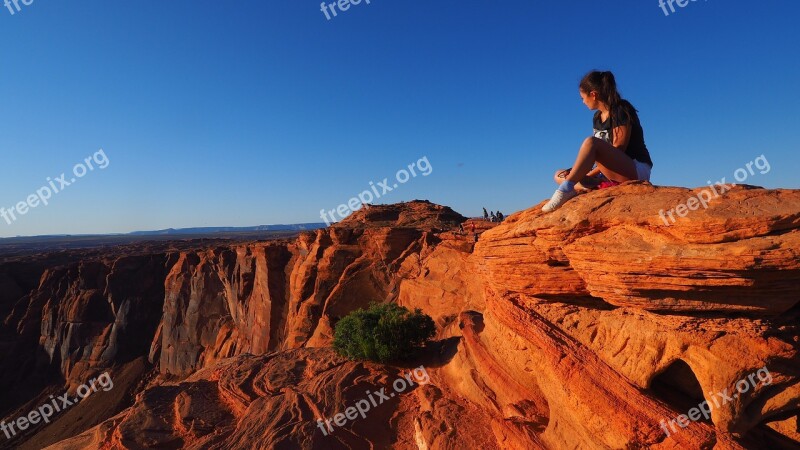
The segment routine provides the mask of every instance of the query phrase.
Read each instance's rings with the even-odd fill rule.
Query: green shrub
[[[340,320],[335,326],[334,349],[341,355],[352,359],[369,360],[382,363],[406,360],[414,356],[417,350],[428,342],[435,335],[435,325],[431,317],[424,314],[418,308],[414,312],[395,304],[372,304],[369,308],[356,310]]]

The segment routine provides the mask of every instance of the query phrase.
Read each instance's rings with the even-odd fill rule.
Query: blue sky
[[[583,74],[593,68],[615,71],[622,94],[638,108],[654,161],[654,184],[699,186],[727,175],[763,154],[771,165],[770,173],[754,175],[746,182],[767,187],[798,188],[799,68],[798,58],[800,3],[793,1],[696,1],[666,17],[656,0],[598,1],[371,0],[327,20],[316,0],[120,2],[35,0],[14,14],[0,8],[0,40],[3,44],[0,66],[0,207],[10,208],[102,147],[111,164],[95,170],[10,225],[0,219],[0,236],[121,232],[172,227],[231,226],[321,221],[318,211],[336,206],[426,155],[434,171],[428,176],[414,178],[378,201],[388,203],[419,198],[450,206],[465,215],[478,215],[482,206],[508,214],[534,205],[553,194],[552,172],[572,164],[578,145],[591,131],[592,113],[582,105],[576,85]]]

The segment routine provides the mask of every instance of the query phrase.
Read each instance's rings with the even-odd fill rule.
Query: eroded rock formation
[[[59,420],[39,431],[51,435],[52,448],[201,448],[596,449],[643,448],[790,449],[800,446],[800,305],[800,191],[768,190],[739,186],[668,226],[659,215],[698,192],[631,182],[620,187],[582,195],[554,214],[544,215],[538,206],[515,214],[495,226],[480,227],[480,240],[457,229],[466,219],[447,208],[424,202],[368,207],[332,227],[285,241],[237,243],[116,259],[105,257],[50,267],[7,262],[0,271],[3,348],[39,352],[29,365],[56,372],[31,403],[8,397],[7,417],[14,417],[59,384],[70,390],[103,368],[119,374],[132,401],[67,434],[55,432]],[[386,388],[413,369],[344,361],[329,349],[334,323],[349,312],[375,301],[389,301],[425,311],[438,323],[437,343],[419,361],[430,377],[326,434],[316,421],[345,411],[371,392]],[[703,402],[714,406],[708,415],[684,427],[673,420]],[[22,369],[11,370],[5,361],[3,382],[21,383]],[[750,377],[748,390],[739,394],[735,384],[760,370],[761,378]],[[136,356],[150,361],[146,371],[130,369]],[[722,402],[719,393],[738,394]]]

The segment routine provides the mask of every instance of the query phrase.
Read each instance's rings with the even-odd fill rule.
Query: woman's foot
[[[577,196],[577,192],[573,188],[573,190],[566,192],[560,190],[556,190],[548,203],[546,203],[542,209],[543,212],[548,213],[553,211],[557,209],[569,200]]]
[[[567,180],[565,180],[554,193],[550,200],[542,209],[546,214],[557,209],[567,201],[576,196],[577,194],[575,190],[575,183]]]

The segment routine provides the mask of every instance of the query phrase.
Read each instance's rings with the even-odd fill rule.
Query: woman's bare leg
[[[611,180],[619,182],[634,180],[638,179],[635,165],[632,159],[626,155],[623,151],[598,138],[591,137],[584,140],[572,169],[565,179],[574,183],[580,182],[596,163],[605,177]]]
[[[611,180],[621,182],[638,179],[634,161],[622,151],[600,139],[592,137],[586,139],[580,149],[574,165],[560,187],[555,192],[549,201],[543,206],[542,210],[547,213],[552,212],[577,195],[575,191],[576,184],[583,180],[596,164],[605,177]],[[558,180],[562,174],[557,173],[554,179]]]

